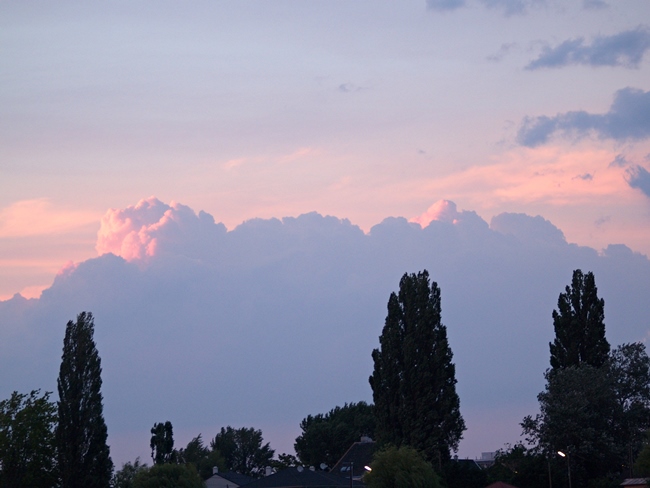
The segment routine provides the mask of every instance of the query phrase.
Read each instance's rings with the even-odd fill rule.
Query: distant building
[[[290,467],[251,482],[246,485],[246,488],[360,488],[364,486],[359,480],[352,480],[347,477],[336,473],[318,470],[318,471],[313,468]]]
[[[496,452],[492,451],[493,452],[482,452],[481,454],[481,458],[474,461],[482,468],[485,469],[490,467],[494,465]]]
[[[365,467],[371,464],[374,455],[378,448],[377,443],[367,436],[362,436],[360,442],[355,442],[334,466],[330,472],[344,476],[351,477],[355,480],[360,480],[364,473],[366,472]]]
[[[255,479],[249,476],[233,472],[227,472],[219,473],[216,467],[213,470],[213,476],[209,478],[205,481],[206,488],[238,488],[241,486],[251,483]]]
[[[626,488],[648,488],[648,478],[629,478],[631,479],[626,479],[619,485]]]

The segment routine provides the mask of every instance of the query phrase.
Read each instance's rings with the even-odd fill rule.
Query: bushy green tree
[[[461,460],[455,459],[443,465],[441,475],[442,481],[446,488],[484,488],[488,485],[487,480],[486,472],[474,462],[470,460]]]
[[[107,429],[103,414],[103,400],[101,392],[101,362],[94,340],[94,321],[91,312],[82,312],[77,316],[77,320],[68,322],[66,328],[61,365],[58,380],[58,422],[55,433],[62,488],[109,488],[113,466],[107,441]]]
[[[226,469],[225,462],[221,454],[218,450],[212,450],[203,444],[202,436],[200,434],[189,441],[186,447],[179,450],[177,456],[179,463],[193,464],[203,479],[207,479],[213,475],[213,467],[218,467],[221,471]]]
[[[576,483],[610,483],[613,478],[623,474],[633,476],[633,462],[642,448],[644,434],[650,427],[650,360],[642,343],[624,344],[610,352],[610,347],[605,337],[604,312],[604,301],[598,298],[593,274],[575,270],[571,286],[559,297],[558,308],[553,314],[556,337],[550,347],[552,368],[545,373],[547,383],[545,391],[539,394],[540,413],[534,417],[528,415],[522,423],[524,433],[538,452],[546,454],[550,458],[559,450],[566,452]]]
[[[171,421],[167,421],[163,423],[155,423],[151,430],[150,447],[152,451],[151,456],[154,464],[162,464],[175,462],[176,453],[174,449],[173,428]]]
[[[643,447],[646,433],[650,428],[650,361],[644,343],[628,343],[619,346],[611,352],[608,365],[613,379],[615,392],[621,411],[621,419],[617,437],[627,453],[625,463],[627,475],[631,477],[635,474],[633,468],[635,459]]]
[[[422,455],[412,447],[406,446],[398,447],[390,446],[376,453],[370,466],[371,471],[365,474],[363,480],[368,488],[440,488],[441,484],[438,476],[430,463],[426,461]]]
[[[466,425],[460,413],[460,402],[456,390],[455,366],[452,361],[452,351],[448,344],[446,328],[441,321],[440,290],[435,282],[430,283],[428,271],[424,270],[417,274],[404,274],[400,282],[398,294],[392,293],[388,302],[388,312],[380,340],[380,348],[373,350],[374,370],[369,382],[372,388],[377,422],[377,435],[380,441],[400,446],[410,445],[422,452],[428,460],[437,466],[450,459],[450,451],[456,451]]]
[[[634,466],[634,475],[640,477],[650,477],[650,432],[647,432],[645,441],[642,448],[635,461]]]
[[[354,442],[358,442],[363,434],[374,438],[376,420],[374,416],[373,406],[362,401],[357,403],[346,404],[342,407],[337,406],[325,414],[309,415],[300,422],[302,433],[295,441],[294,447],[299,460],[306,465],[320,466],[322,462],[332,468]]]
[[[528,441],[539,446],[543,452],[551,453],[561,451],[569,454],[572,474],[577,485],[612,474],[619,473],[626,458],[626,447],[619,437],[623,412],[616,396],[613,377],[607,367],[598,368],[584,364],[546,372],[547,385],[545,390],[538,395],[540,413],[534,418],[529,416],[524,419],[522,426]]]
[[[599,367],[607,363],[610,346],[605,336],[604,311],[604,300],[598,298],[594,275],[591,271],[585,274],[579,268],[573,272],[571,287],[567,286],[564,293],[560,294],[558,301],[558,310],[554,310],[552,315],[556,338],[550,345],[550,362],[553,369],[563,368],[585,364],[595,367]]]
[[[0,402],[0,486],[10,488],[34,488],[55,486],[57,482],[56,455],[54,436],[54,429],[57,419],[57,405],[49,400],[49,391],[40,396],[40,390],[33,390],[29,395],[13,392],[10,398]]]
[[[520,443],[497,451],[493,465],[486,470],[487,480],[484,486],[499,481],[507,483],[513,486],[519,486],[531,488],[564,487],[568,484],[566,461],[558,456],[557,453],[544,453],[535,448],[529,448]]]
[[[133,480],[132,488],[204,488],[205,484],[192,464],[174,464],[164,463],[155,465],[150,468],[139,471]]]
[[[112,488],[133,488],[134,479],[139,472],[145,470],[149,469],[146,463],[141,463],[139,456],[133,463],[129,462],[123,464],[121,469],[117,471],[113,474],[111,485]]]
[[[279,454],[277,459],[271,459],[270,465],[275,471],[279,471],[284,469],[293,467],[302,466],[303,464],[293,455],[285,453]]]
[[[265,467],[270,465],[274,454],[274,450],[270,448],[269,443],[263,444],[263,440],[262,431],[252,428],[243,428],[235,429],[230,426],[224,428],[222,427],[220,431],[210,443],[211,449],[220,452],[224,459],[227,469],[236,472],[250,476],[259,477],[264,473]]]

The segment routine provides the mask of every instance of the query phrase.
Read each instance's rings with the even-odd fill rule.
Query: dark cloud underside
[[[610,66],[622,66],[628,68],[637,68],[645,53],[650,47],[650,29],[646,26],[639,26],[635,29],[610,36],[597,36],[591,44],[585,44],[584,38],[570,39],[553,48],[546,46],[540,56],[525,67],[531,70],[543,68],[556,68],[571,65]]]
[[[648,197],[650,197],[650,173],[643,167],[637,165],[632,167],[628,168],[626,172],[626,177],[628,184],[632,187],[640,190]]]
[[[478,0],[486,7],[492,9],[501,10],[507,16],[526,13],[530,7],[537,5],[542,5],[546,3],[546,0]],[[426,0],[427,9],[439,11],[448,11],[458,9],[469,5],[466,0]]]
[[[579,138],[593,132],[600,138],[619,141],[632,140],[641,140],[650,137],[650,91],[646,92],[629,87],[616,92],[614,99],[609,111],[604,114],[591,114],[585,111],[576,111],[568,112],[551,117],[547,116],[531,117],[525,118],[517,136],[518,142],[524,146],[533,147],[545,144],[553,134],[561,134],[568,137]]]

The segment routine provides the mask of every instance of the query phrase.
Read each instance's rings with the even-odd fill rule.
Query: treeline
[[[183,448],[175,449],[170,421],[154,423],[151,433],[151,467],[137,459],[114,472],[107,444],[107,431],[102,412],[101,363],[93,338],[94,324],[92,314],[83,312],[67,324],[58,382],[59,402],[51,402],[49,392],[32,391],[29,395],[16,392],[0,404],[0,487],[150,487],[168,484],[199,487],[212,473],[213,467],[259,478],[269,467],[274,470],[301,465],[329,470],[363,434],[377,440],[379,448],[365,480],[371,488],[389,487],[480,488],[498,480],[522,487],[615,487],[623,477],[650,476],[650,360],[642,343],[624,344],[612,349],[605,336],[604,300],[598,297],[594,274],[574,270],[571,283],[559,297],[557,309],[552,312],[555,340],[549,344],[550,368],[545,371],[546,387],[538,396],[540,413],[526,417],[521,423],[524,440],[498,450],[494,464],[486,470],[453,457],[466,427],[460,411],[452,352],[441,316],[441,291],[426,271],[402,276],[398,292],[390,295],[379,348],[371,352],[375,368],[369,379],[374,403],[349,403],[323,414],[309,415],[300,423],[301,433],[294,443],[296,455],[281,454],[274,460],[275,451],[263,439],[262,432],[252,427],[224,427],[205,445],[200,433]]]

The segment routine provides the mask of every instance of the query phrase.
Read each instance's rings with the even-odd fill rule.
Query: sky
[[[469,427],[459,453],[470,458],[517,440],[517,422],[535,406],[552,335],[551,312],[574,268],[592,269],[604,297],[611,343],[646,339],[650,238],[650,6],[645,0],[541,0],[268,1],[59,3],[28,1],[0,3],[0,331],[3,343],[0,396],[40,387],[53,390],[65,323],[86,308],[96,313],[98,345],[104,362],[106,407],[114,458],[121,462],[147,455],[149,426],[170,416],[182,439],[213,436],[221,425],[258,423],[279,451],[290,451],[301,418],[349,401],[370,400],[371,349],[377,346],[388,297],[403,273],[427,268],[442,287],[443,311],[459,373],[459,389]],[[504,361],[510,357],[527,364],[517,372]]]

